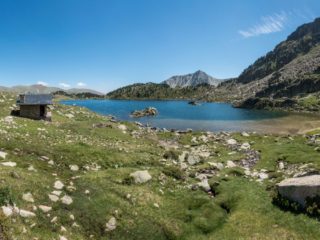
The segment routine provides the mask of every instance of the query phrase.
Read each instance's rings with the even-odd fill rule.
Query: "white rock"
[[[249,137],[251,135],[247,134],[249,133],[243,132],[240,134],[245,137]]]
[[[71,197],[67,195],[65,195],[65,196],[61,198],[61,201],[63,204],[70,205],[73,201]]]
[[[70,170],[73,171],[78,171],[79,169],[80,168],[76,165],[69,165]]]
[[[208,192],[209,190],[210,192],[210,188],[211,189],[207,179],[202,180],[201,182],[197,183],[198,185],[199,186],[204,189],[204,190]]]
[[[106,224],[106,231],[111,231],[116,229],[116,219],[113,217],[112,216]]]
[[[237,143],[238,142],[234,139],[228,139],[227,142],[228,145],[236,145]]]
[[[51,160],[47,163],[50,165],[54,165],[54,161],[52,160]]]
[[[187,160],[187,161],[190,165],[194,165],[200,162],[200,158],[199,157],[195,155],[189,154]]]
[[[12,123],[13,121],[13,117],[12,116],[8,116],[4,118],[4,121],[7,122]]]
[[[40,205],[38,206],[39,208],[40,209],[44,212],[48,212],[52,210],[52,207],[43,205]]]
[[[89,190],[85,190],[85,192],[83,192],[87,195],[91,193],[90,192]]]
[[[154,202],[154,207],[159,208],[159,204],[155,203]]]
[[[63,188],[64,186],[64,185],[61,181],[57,180],[54,184],[54,188],[59,189],[59,190]]]
[[[68,230],[63,226],[61,226],[60,231],[62,232],[66,232]]]
[[[135,180],[136,183],[143,183],[147,182],[152,179],[152,178],[148,171],[146,170],[142,171],[137,171],[133,173],[130,174],[130,176],[132,176]]]
[[[73,114],[72,114],[66,114],[65,116],[70,119],[75,117],[74,116]]]
[[[233,161],[229,160],[227,162],[227,168],[229,168],[236,167],[236,166]]]
[[[59,235],[59,240],[68,240],[66,237]]]
[[[280,170],[283,170],[284,168],[284,163],[283,162],[279,162],[278,166]]]
[[[222,163],[218,163],[208,162],[209,166],[211,166],[221,171],[222,169],[223,171],[224,167]]]
[[[20,210],[20,216],[25,218],[29,217],[33,217],[36,216],[34,213],[26,210]]]
[[[244,150],[246,150],[250,149],[250,144],[247,142],[246,142],[242,144],[240,148]]]
[[[55,195],[49,194],[48,195],[49,199],[54,202],[57,202],[59,199],[59,197]]]
[[[127,127],[125,125],[121,124],[117,126],[119,127],[118,128],[123,131],[126,131],[127,129]]]
[[[7,153],[0,151],[0,158],[1,158],[5,159],[7,154]]]
[[[13,211],[12,212],[12,208],[4,206],[2,206],[2,210],[6,217],[7,216],[8,217],[12,215]]]
[[[51,194],[57,195],[55,196],[60,196],[62,192],[60,191],[55,190],[51,192],[53,193]]]
[[[1,164],[5,166],[14,167],[16,166],[16,163],[14,162],[2,162]]]
[[[269,177],[267,173],[260,173],[259,176],[260,179],[267,179]]]
[[[30,171],[36,171],[34,167],[31,165],[30,165],[28,169]]]
[[[29,192],[25,194],[23,194],[22,199],[25,201],[34,203],[32,202],[34,202],[33,195]]]

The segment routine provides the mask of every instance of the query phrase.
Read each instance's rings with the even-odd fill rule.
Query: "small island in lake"
[[[152,107],[148,107],[140,111],[139,110],[135,110],[131,112],[130,117],[136,118],[148,116],[154,116],[158,115],[158,110],[156,108]]]

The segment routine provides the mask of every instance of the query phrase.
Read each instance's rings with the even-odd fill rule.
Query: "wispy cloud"
[[[71,86],[71,85],[64,83],[59,83],[59,86],[66,88],[72,87]]]
[[[261,23],[256,25],[252,27],[247,30],[240,30],[238,31],[242,36],[246,38],[251,37],[255,37],[264,34],[268,34],[281,31],[284,29],[286,21],[287,21],[287,15],[284,11],[279,14],[275,14],[268,16],[262,17],[261,19]]]
[[[47,82],[39,81],[37,83],[38,85],[47,86],[49,84]]]
[[[88,84],[81,82],[79,82],[78,81],[77,86],[82,87],[88,86],[86,85]]]

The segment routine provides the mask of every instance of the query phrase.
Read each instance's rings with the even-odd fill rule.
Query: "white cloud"
[[[82,82],[78,82],[77,85],[77,86],[81,87],[85,87],[87,84]]]
[[[279,14],[274,14],[270,16],[262,17],[262,19],[261,17],[262,23],[256,25],[247,30],[239,30],[238,32],[245,38],[258,36],[264,34],[268,34],[281,31],[284,29],[286,21],[287,21],[287,15],[284,11]]]
[[[59,83],[59,86],[66,88],[72,87],[71,86],[71,85],[64,83]]]
[[[39,81],[37,83],[38,85],[47,86],[49,84],[47,82]]]

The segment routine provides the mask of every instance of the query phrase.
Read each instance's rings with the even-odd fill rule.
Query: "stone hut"
[[[53,104],[52,99],[52,95],[48,94],[20,94],[17,100],[17,103],[20,107],[20,116],[23,117],[40,120],[41,119],[49,121],[51,121],[51,112],[48,111],[48,106]]]

